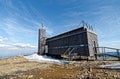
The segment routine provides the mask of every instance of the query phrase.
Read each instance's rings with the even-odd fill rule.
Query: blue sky
[[[43,23],[47,31],[47,37],[50,37],[67,31],[73,29],[80,27],[79,23],[83,20],[91,24],[94,29],[94,31],[98,34],[99,46],[106,46],[111,47],[120,48],[120,0],[0,0],[0,50],[1,56],[3,52],[7,54],[12,53],[17,54],[22,52],[22,54],[30,53],[36,51],[37,51],[38,37],[38,30],[41,26],[41,23]]]

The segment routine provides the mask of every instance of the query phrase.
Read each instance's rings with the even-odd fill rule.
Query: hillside
[[[73,61],[69,63],[69,64],[62,61],[62,62],[55,62],[53,61],[57,61],[56,60],[49,58],[39,58],[39,63],[38,61],[37,63],[38,59],[37,61],[38,58],[34,59],[34,61],[32,60],[33,58],[31,57],[36,57],[36,55],[30,55],[32,56],[23,57],[25,56],[9,58],[4,59],[0,59],[0,79],[86,79],[90,78],[95,79],[119,79],[120,77],[120,70],[117,70],[101,68],[100,66],[103,65],[102,67],[104,67],[104,65],[112,63],[118,63],[118,61],[86,61]],[[31,58],[31,61],[28,61],[28,58]],[[41,61],[40,59],[42,59],[42,63]],[[43,60],[46,59],[45,61]]]

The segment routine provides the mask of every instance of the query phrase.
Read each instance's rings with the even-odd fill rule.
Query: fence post
[[[105,59],[106,61],[106,56],[107,52],[105,50],[105,46],[104,49]]]
[[[104,54],[103,56],[104,53],[104,49],[103,51],[104,48],[102,46],[102,56],[104,61]]]

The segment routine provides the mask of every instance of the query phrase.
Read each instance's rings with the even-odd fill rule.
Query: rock
[[[33,75],[29,75],[28,78],[28,79],[33,77]]]
[[[85,71],[84,75],[88,75],[87,71],[86,73]]]
[[[44,79],[42,77],[39,79]]]
[[[92,68],[89,68],[89,71],[92,72]]]
[[[27,78],[27,75],[23,75],[20,77]]]
[[[116,78],[118,76],[116,75],[112,76]]]
[[[12,77],[9,79],[14,79]]]
[[[84,78],[84,75],[82,75],[81,78]]]

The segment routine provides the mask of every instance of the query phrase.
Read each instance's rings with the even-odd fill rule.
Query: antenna
[[[81,26],[81,22],[82,23],[81,21],[78,25],[78,27]]]
[[[92,24],[91,26],[92,31],[93,29]]]
[[[88,26],[89,29],[91,29],[91,26]]]
[[[84,28],[85,24],[84,20],[83,19],[81,23],[82,23]]]
[[[80,26],[85,27],[93,31],[93,29],[92,25],[89,24],[83,20],[79,23],[78,27],[79,26],[82,25]]]
[[[89,28],[88,23],[86,23],[86,27]]]
[[[42,22],[41,24],[42,28],[42,30],[44,26]]]

